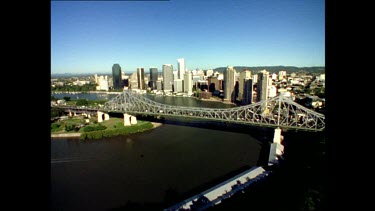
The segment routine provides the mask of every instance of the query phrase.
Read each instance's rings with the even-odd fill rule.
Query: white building
[[[325,81],[325,74],[321,74],[319,78],[320,80]]]
[[[281,80],[286,77],[286,71],[279,71],[279,80]]]
[[[184,91],[183,88],[183,80],[181,79],[175,79],[174,82],[174,92],[176,93],[180,93]]]
[[[184,79],[184,92],[188,94],[187,95],[191,96],[192,94],[193,82],[192,77],[192,73],[190,71],[186,71],[188,72],[185,72]]]
[[[277,96],[277,88],[273,85],[272,84],[269,88],[269,93],[268,97],[271,98]]]
[[[271,79],[274,80],[278,79],[277,78],[277,74],[276,73],[272,73],[271,75]]]
[[[212,69],[208,69],[206,72],[206,76],[208,76],[208,77],[213,75],[213,70]]]
[[[183,80],[184,75],[186,68],[185,59],[183,58],[179,58],[178,60],[177,58],[178,66],[178,78],[174,78],[176,79],[180,79]]]
[[[253,82],[254,84],[257,83],[258,79],[258,75],[257,74],[253,74],[255,75],[252,75]]]

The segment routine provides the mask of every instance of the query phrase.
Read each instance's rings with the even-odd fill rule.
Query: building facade
[[[235,98],[235,74],[236,72],[233,66],[229,66],[225,69],[224,74],[224,101],[234,102]]]
[[[238,100],[241,101],[243,100],[244,91],[245,89],[244,85],[245,83],[245,78],[246,80],[251,79],[251,71],[246,69],[241,72],[240,71],[239,80],[239,87]]]
[[[192,95],[193,82],[192,75],[191,71],[187,71],[186,73],[185,71],[184,78],[184,91],[188,96]]]
[[[155,67],[150,67],[150,86],[152,90],[158,89],[157,88],[156,82],[158,79],[158,69]]]
[[[141,91],[142,90],[146,88],[145,85],[145,81],[144,68],[142,67],[138,67],[137,70],[137,77],[138,87]]]
[[[119,64],[114,64],[112,68],[113,85],[113,88],[116,89],[121,89],[122,87],[121,88],[122,80],[122,73],[121,68]]]
[[[178,66],[178,71],[177,76],[178,74],[178,79],[184,80],[182,79],[184,79],[185,69],[186,71],[185,59],[183,58],[179,58],[178,60],[177,58]]]
[[[258,78],[257,89],[257,102],[268,99],[268,92],[269,76],[269,72],[265,71],[267,70],[262,70],[256,75],[258,75],[257,80]]]
[[[173,66],[170,64],[165,64],[162,66],[163,76],[163,91],[166,92],[171,92],[173,91],[172,87],[173,83]]]

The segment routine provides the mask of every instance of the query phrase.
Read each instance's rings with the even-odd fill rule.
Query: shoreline
[[[81,137],[79,136],[83,133],[58,133],[52,134],[51,132],[51,138],[67,137]],[[150,122],[153,126],[150,130],[157,128],[163,125],[163,123],[155,122]]]

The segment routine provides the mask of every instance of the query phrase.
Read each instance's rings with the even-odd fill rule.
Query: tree
[[[89,104],[88,100],[86,99],[78,99],[76,103],[77,106],[85,106]]]
[[[70,101],[71,99],[71,97],[64,96],[63,99],[66,101]]]

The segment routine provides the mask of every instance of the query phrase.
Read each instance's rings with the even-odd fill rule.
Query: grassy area
[[[90,117],[90,124],[85,124],[84,116],[76,116],[74,117],[69,117],[68,119],[57,122],[51,124],[51,134],[72,133],[77,133],[77,132],[81,133],[81,139],[99,139],[105,137],[109,137],[119,135],[123,135],[135,133],[144,131],[153,128],[153,126],[150,122],[138,120],[136,125],[129,126],[125,127],[123,118],[110,118],[109,120],[98,123],[96,121],[96,117]]]
[[[79,130],[78,126],[83,125],[84,123],[84,121],[83,116],[76,116],[74,117],[69,117],[68,119],[60,121],[61,122],[55,122],[51,124],[51,132],[54,133],[73,133],[80,132],[81,128]],[[77,127],[77,130],[76,128]]]
[[[123,119],[121,118],[110,118],[110,120],[106,121],[102,121],[104,122],[97,124],[105,127],[105,129],[103,130],[99,130],[87,132],[83,132],[81,135],[80,139],[84,140],[87,139],[98,139],[120,135],[124,135],[141,132],[151,129],[153,126],[150,122],[144,121],[140,121],[138,120],[136,125],[128,126],[125,127],[123,123]]]

